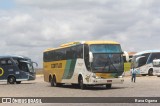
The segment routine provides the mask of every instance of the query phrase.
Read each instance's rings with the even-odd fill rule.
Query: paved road
[[[43,76],[38,76],[36,80],[34,81],[22,82],[22,84],[7,85],[6,82],[0,82],[0,97],[160,97],[160,77],[153,76],[137,77],[137,79],[136,83],[132,83],[130,79],[130,77],[125,77],[124,80],[125,80],[124,84],[117,84],[113,85],[111,89],[105,89],[105,87],[103,86],[92,87],[88,87],[88,89],[84,90],[80,90],[79,88],[71,86],[72,85],[65,85],[61,87],[50,87],[50,84],[43,81]],[[64,105],[62,104],[54,104],[58,106]],[[76,104],[66,104],[70,106],[74,105]],[[85,104],[86,106],[88,105],[89,106],[91,104]],[[99,104],[99,106],[103,105],[105,104]],[[77,104],[80,105],[84,105],[82,104]],[[124,105],[126,104],[122,104],[120,105]],[[155,105],[159,106],[156,104],[155,104]],[[49,105],[51,104],[46,104]]]

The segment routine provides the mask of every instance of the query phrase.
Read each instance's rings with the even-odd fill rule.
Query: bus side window
[[[83,45],[78,45],[77,48],[76,52],[77,50],[77,58],[83,58]]]
[[[160,53],[153,53],[150,58],[148,62],[148,63],[152,63],[154,59],[160,59]]]
[[[4,60],[0,60],[0,64],[3,66],[6,65],[6,61]]]
[[[1,61],[0,59],[0,63],[2,66],[9,65],[13,65],[12,61],[9,59],[2,59]]]

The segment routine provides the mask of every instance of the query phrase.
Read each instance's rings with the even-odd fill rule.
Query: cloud
[[[123,50],[130,51],[141,51],[147,49],[160,49],[160,47],[154,42],[158,42],[160,30],[159,31],[160,18],[159,20],[160,5],[159,1],[145,0],[136,0],[132,1],[128,0],[69,0],[46,0],[48,1],[40,0],[14,0],[14,8],[10,9],[0,8],[0,22],[1,50],[1,54],[16,54],[25,55],[30,57],[39,63],[42,68],[42,59],[43,51],[47,48],[56,47],[64,43],[72,41],[83,40],[112,40],[120,42],[122,45]]]

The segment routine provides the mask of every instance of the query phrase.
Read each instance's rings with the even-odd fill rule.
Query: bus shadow
[[[104,86],[88,86],[83,90],[91,90],[95,91],[100,90],[111,90],[122,89],[126,89],[128,87],[112,87],[109,89],[108,89]],[[63,85],[60,87],[58,88],[62,88],[75,89],[79,89],[81,88],[77,85],[78,86],[68,85]]]
[[[36,84],[36,82],[31,82],[33,83],[20,83],[23,85],[34,84]]]
[[[35,84],[37,83],[25,83],[17,84],[13,84],[1,83],[0,85],[26,85]]]

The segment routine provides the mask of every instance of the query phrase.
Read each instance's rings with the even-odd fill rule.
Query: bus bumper
[[[99,85],[112,84],[123,84],[124,80],[123,78],[115,78],[105,79],[91,78],[93,79],[89,79],[91,80],[87,82],[86,80],[86,84],[91,85]]]
[[[29,80],[35,80],[36,79],[36,75],[29,75],[28,81]]]

